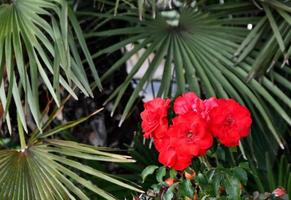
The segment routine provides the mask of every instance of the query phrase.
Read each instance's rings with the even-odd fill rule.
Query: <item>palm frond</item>
[[[60,95],[62,87],[75,98],[77,97],[73,89],[75,85],[87,96],[93,96],[81,58],[81,53],[78,52],[77,44],[80,44],[81,49],[87,61],[93,76],[100,89],[101,87],[98,75],[87,47],[80,27],[75,15],[65,1],[57,0],[25,0],[21,1],[13,1],[9,4],[4,4],[0,5],[0,18],[5,20],[0,20],[0,81],[1,85],[0,94],[1,101],[5,112],[7,124],[10,124],[9,109],[12,97],[16,106],[18,114],[26,132],[27,128],[25,117],[28,110],[23,107],[28,107],[31,112],[36,124],[39,129],[42,123],[41,121],[39,99],[39,90],[40,84],[43,84],[47,89],[57,105],[60,105]]]
[[[291,25],[291,15],[290,2],[276,1],[261,1],[260,5],[262,8],[265,15],[261,17],[260,21],[250,32],[234,54],[238,63],[244,60],[245,61],[247,56],[251,57],[255,60],[251,63],[252,69],[248,73],[248,80],[251,80],[252,78],[259,77],[264,74],[269,72],[275,68],[291,67],[286,65],[288,65],[291,54]]]
[[[0,194],[1,199],[17,199],[22,200],[27,199],[89,199],[84,191],[81,187],[92,191],[106,199],[115,199],[113,196],[87,180],[81,176],[81,172],[91,175],[97,178],[103,179],[109,182],[134,191],[141,192],[141,190],[128,184],[114,178],[102,172],[92,168],[73,159],[74,158],[89,160],[95,160],[111,162],[135,162],[127,156],[100,151],[95,147],[88,146],[73,142],[58,140],[52,140],[48,139],[43,142],[30,146],[24,150],[20,151],[16,150],[0,150],[0,171],[1,175]]]
[[[249,170],[255,181],[258,186],[260,192],[262,193],[266,191],[272,191],[278,187],[282,187],[286,189],[288,195],[289,193],[290,195],[290,189],[291,191],[290,184],[291,176],[290,167],[291,167],[289,162],[288,161],[288,156],[286,157],[285,155],[281,155],[281,157],[277,157],[276,162],[272,164],[271,160],[270,159],[270,155],[267,153],[265,153],[265,163],[266,169],[260,170],[257,169],[252,161],[249,162],[250,166]]]
[[[56,107],[54,111],[48,117],[42,127],[43,132],[37,129],[30,133],[27,142],[19,117],[18,118],[18,129],[21,146],[18,148],[5,147],[0,149],[0,180],[4,180],[0,185],[0,199],[84,199],[90,199],[88,195],[89,190],[105,199],[117,199],[102,186],[88,180],[88,176],[93,177],[89,180],[99,179],[110,184],[113,184],[118,187],[125,188],[133,192],[143,192],[138,185],[114,176],[105,173],[92,167],[84,163],[95,162],[131,163],[136,162],[129,156],[117,154],[115,149],[103,147],[96,147],[71,141],[57,139],[56,135],[81,123],[100,112],[102,108],[85,117],[56,126],[55,128],[49,129],[51,124],[61,110],[63,105],[70,99],[71,95],[61,101],[61,107]],[[15,173],[12,177],[10,173]],[[11,186],[7,187],[6,183]]]
[[[273,84],[278,80],[290,85],[290,81],[274,71],[274,75],[278,78],[274,80],[265,75],[260,82],[253,79],[247,82],[246,78],[252,70],[252,65],[255,61],[252,57],[248,56],[239,63],[235,62],[233,55],[251,32],[246,28],[248,24],[254,24],[260,27],[267,19],[245,15],[241,15],[242,9],[252,13],[258,9],[250,3],[230,3],[221,5],[214,4],[203,9],[183,8],[176,14],[179,24],[173,23],[173,18],[162,14],[155,19],[141,21],[137,23],[130,21],[131,27],[121,28],[100,32],[93,32],[87,37],[100,36],[120,36],[123,40],[92,55],[94,58],[115,52],[127,44],[135,45],[132,49],[124,53],[123,57],[116,61],[100,79],[104,81],[124,64],[130,57],[143,50],[138,60],[129,73],[126,79],[111,95],[106,102],[110,101],[115,99],[113,112],[115,111],[134,76],[143,66],[145,62],[149,63],[148,68],[145,69],[145,73],[138,82],[124,109],[120,124],[124,121],[131,111],[138,97],[147,84],[154,78],[154,74],[160,66],[163,66],[163,74],[158,96],[167,97],[173,97],[185,91],[193,91],[204,98],[212,96],[237,99],[241,103],[247,105],[255,116],[255,124],[259,124],[260,132],[253,132],[254,136],[259,135],[265,141],[270,141],[270,132],[273,138],[281,148],[284,148],[284,140],[275,125],[275,116],[280,116],[287,124],[291,125],[291,118],[288,111],[291,107],[291,101],[282,89]],[[170,89],[173,85],[176,81],[177,93],[172,93]],[[129,37],[125,37],[126,32],[132,33]],[[251,137],[248,142],[252,143]],[[153,55],[153,59],[148,59]]]

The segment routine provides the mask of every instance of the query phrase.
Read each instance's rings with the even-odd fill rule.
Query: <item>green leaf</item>
[[[171,168],[169,172],[171,178],[176,178],[177,174],[177,171],[176,170]]]
[[[246,172],[243,168],[239,167],[234,167],[236,168],[232,168],[232,170],[233,176],[239,180],[245,185],[247,184],[248,177]]]
[[[190,180],[186,180],[182,181],[179,185],[179,191],[183,197],[187,197],[192,198],[194,195],[194,187],[191,182]]]
[[[84,38],[81,28],[74,13],[73,14],[73,10],[69,8],[68,11],[68,15],[71,22],[73,28],[79,41],[81,47],[84,53],[87,60],[92,73],[98,87],[101,91],[102,88],[100,80],[95,66],[92,58],[89,51]]]
[[[155,165],[152,165],[148,166],[143,170],[141,174],[142,180],[142,182],[144,182],[148,176],[153,174],[155,171],[155,170],[159,168],[159,167]]]
[[[174,191],[178,185],[180,183],[175,183],[170,187],[168,188],[166,192],[162,195],[162,200],[172,200],[174,196]]]
[[[227,176],[226,174],[225,179],[221,180],[223,181],[223,186],[224,184],[227,195],[231,198],[229,199],[239,199],[240,197],[240,183],[238,179],[232,176],[228,175]]]
[[[163,179],[166,174],[166,167],[162,166],[164,167],[160,167],[157,172],[156,177],[157,181],[160,183],[164,182],[163,181]]]
[[[290,200],[291,197],[291,173],[289,173],[287,184],[288,192],[288,196]]]
[[[279,164],[278,177],[278,185],[282,186],[284,185],[284,181],[283,181],[285,176],[284,171],[284,167],[286,167],[288,165],[286,161],[285,163],[285,156],[281,156]]]
[[[214,191],[216,195],[216,197],[219,197],[220,195],[220,190],[224,177],[224,175],[220,173],[216,173],[218,174],[214,174],[213,179],[211,182],[212,182],[214,189]]]
[[[279,29],[277,25],[273,16],[269,7],[263,4],[262,5],[263,7],[269,20],[270,24],[272,28],[278,43],[281,50],[283,52],[285,51],[285,47],[282,36],[281,35],[279,31]]]
[[[250,166],[250,172],[252,175],[255,181],[257,186],[258,186],[259,191],[262,193],[266,190],[265,189],[261,180],[260,179],[258,172],[253,163],[254,162],[250,160],[249,162]]]
[[[276,185],[273,172],[271,162],[269,157],[269,153],[266,152],[265,155],[266,163],[267,173],[267,177],[269,186],[269,190],[272,191],[276,188]]]
[[[50,130],[44,134],[40,135],[40,138],[45,138],[53,135],[57,133],[59,133],[67,129],[74,127],[83,122],[87,120],[97,114],[104,109],[102,108],[100,109],[99,109],[87,116],[79,119],[77,120],[72,121],[68,122],[65,124],[60,125]]]
[[[199,184],[203,185],[207,185],[208,183],[207,179],[206,178],[203,174],[199,172],[195,178],[195,179]]]

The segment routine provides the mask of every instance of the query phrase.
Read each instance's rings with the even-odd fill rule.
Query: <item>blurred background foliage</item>
[[[271,192],[277,185],[291,190],[290,160],[291,88],[291,70],[289,61],[291,54],[291,0],[196,0],[92,0],[88,1],[38,0],[30,0],[16,1],[2,0],[0,9],[0,29],[0,68],[1,130],[0,149],[4,149],[0,161],[1,166],[6,166],[1,172],[13,165],[14,153],[3,153],[12,149],[39,149],[43,145],[51,150],[46,156],[57,154],[68,157],[72,154],[64,153],[56,146],[48,142],[52,139],[81,142],[96,146],[108,146],[119,149],[120,153],[125,154],[129,153],[138,163],[124,165],[106,164],[90,160],[78,159],[74,161],[103,171],[108,170],[113,174],[136,183],[141,172],[147,165],[157,165],[157,160],[153,148],[148,149],[149,144],[144,146],[141,135],[133,131],[138,130],[143,100],[158,96],[165,97],[174,97],[186,91],[193,91],[203,98],[214,96],[235,99],[248,107],[251,111],[254,122],[250,136],[242,141],[239,149],[232,152],[218,147],[213,155],[222,154],[223,167],[234,167],[243,162],[248,162],[248,173],[249,177],[246,192]],[[132,191],[110,186],[104,188],[104,182],[82,172],[76,172],[99,187],[121,199],[126,193],[130,197]],[[84,119],[103,105],[105,109],[79,125],[79,119]],[[49,195],[45,189],[35,188],[35,195]],[[144,183],[139,182],[146,189],[154,182],[149,179]],[[85,192],[89,199],[98,199],[95,193]],[[17,180],[4,176],[11,185]],[[7,194],[5,188],[0,186],[1,194]],[[50,156],[53,166],[60,165]],[[48,140],[43,136],[47,133],[57,133],[48,136]],[[42,161],[31,161],[41,166]],[[216,163],[210,154],[210,162]],[[80,188],[84,187],[78,183],[74,183]],[[88,157],[82,154],[82,158]],[[65,174],[61,178],[69,176]]]

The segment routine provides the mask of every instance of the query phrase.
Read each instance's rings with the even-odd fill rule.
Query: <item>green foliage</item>
[[[105,181],[136,192],[143,192],[142,190],[124,181],[93,168],[88,165],[84,164],[84,161],[94,161],[124,163],[129,163],[136,162],[130,157],[112,153],[110,148],[99,147],[95,147],[70,141],[55,139],[51,137],[88,119],[102,110],[98,110],[90,115],[86,117],[60,125],[51,130],[47,128],[62,108],[57,108],[47,120],[43,128],[48,130],[42,133],[37,128],[31,135],[27,144],[21,124],[19,124],[19,135],[21,142],[21,147],[4,149],[0,150],[0,164],[1,168],[0,173],[1,174],[0,195],[1,199],[89,199],[84,189],[91,191],[100,196],[106,199],[116,199],[113,195],[102,189],[84,177],[89,175],[95,179],[101,179]]]
[[[226,1],[222,4],[217,1],[197,1],[194,7],[190,6],[192,1],[185,1],[177,8],[164,12],[155,1],[136,1],[128,0],[96,1],[96,7],[87,2],[76,2],[85,6],[85,12],[76,12],[93,28],[84,36],[75,12],[65,0],[24,0],[10,1],[2,0],[0,7],[0,99],[4,112],[2,118],[6,119],[9,131],[17,124],[21,147],[11,147],[12,139],[0,139],[0,199],[91,199],[90,192],[107,199],[117,199],[105,188],[99,187],[97,182],[88,180],[102,179],[102,184],[110,184],[107,188],[114,188],[113,184],[137,192],[142,192],[138,187],[134,187],[125,180],[114,177],[92,167],[86,161],[101,161],[123,163],[123,167],[131,172],[131,176],[123,176],[130,180],[139,181],[138,174],[142,173],[143,186],[147,189],[154,183],[152,187],[154,194],[161,194],[162,199],[168,200],[174,197],[193,198],[194,194],[202,198],[235,199],[241,198],[245,191],[270,192],[279,186],[286,189],[291,200],[291,179],[289,158],[284,156],[277,160],[278,147],[285,148],[289,145],[284,139],[284,135],[291,123],[290,108],[291,71],[287,61],[291,55],[291,1],[270,0],[258,1]],[[138,82],[123,111],[120,124],[129,116],[135,105],[141,92],[154,78],[154,74],[162,64],[163,72],[160,89],[155,96],[173,97],[185,91],[194,91],[203,98],[214,96],[226,98],[234,98],[249,108],[252,112],[254,124],[251,136],[240,145],[241,154],[235,149],[227,150],[219,145],[207,155],[213,167],[204,161],[192,163],[197,174],[193,180],[186,179],[183,173],[157,166],[157,159],[153,149],[145,148],[139,140],[130,153],[137,163],[130,157],[112,153],[106,148],[98,148],[70,141],[56,139],[56,134],[68,129],[88,119],[99,111],[89,116],[49,129],[51,123],[67,101],[60,98],[65,92],[77,99],[77,88],[86,96],[94,96],[88,78],[94,78],[93,89],[97,86],[101,89],[101,84],[93,60],[118,52],[128,44],[133,45],[133,49],[127,51],[102,75],[101,80],[106,81],[132,57],[142,50],[141,56],[122,84],[113,91],[106,103],[115,100],[112,113],[116,111],[129,87],[135,74],[142,68],[144,63],[149,64],[144,75]],[[40,90],[45,90],[58,107],[46,121],[40,107]],[[121,40],[96,52],[91,57],[85,38],[96,43],[101,42],[105,38]],[[26,121],[30,112],[37,127],[30,132]],[[165,181],[169,176],[177,181],[169,188]],[[16,121],[10,108],[14,103],[16,108]],[[108,29],[108,23],[118,25],[113,29]],[[251,30],[246,29],[248,23],[255,27]],[[247,156],[249,160],[243,160],[242,156]],[[241,184],[252,188],[243,188]]]
[[[162,166],[164,167],[160,167],[158,170],[157,175],[156,173],[156,178],[159,183],[163,182],[163,178],[165,177],[166,173],[166,167]]]
[[[248,176],[246,170],[240,167],[227,168],[221,167],[215,167],[208,169],[201,165],[200,168],[195,169],[197,176],[194,175],[192,179],[187,178],[184,174],[186,170],[178,172],[178,175],[172,178],[176,182],[172,185],[167,185],[166,181],[169,176],[171,170],[166,168],[162,167],[155,171],[151,170],[151,174],[155,172],[158,184],[152,185],[153,190],[155,187],[156,194],[155,194],[158,199],[183,199],[187,197],[191,199],[195,195],[197,195],[199,199],[202,198],[217,198],[240,199],[243,194],[243,185],[247,185]],[[163,171],[163,175],[161,178],[161,171]],[[199,162],[197,159],[195,162]],[[151,168],[153,166],[148,166]],[[147,172],[149,168],[146,170]]]
[[[291,11],[290,2],[286,3],[282,1],[272,1],[269,0],[260,2],[260,5],[264,11],[265,16],[261,17],[260,21],[248,35],[244,40],[238,49],[235,54],[237,57],[237,62],[241,62],[241,61],[246,59],[247,56],[250,56],[249,60],[250,60],[253,67],[248,76],[248,81],[255,77],[265,74],[266,72],[270,72],[271,69],[275,67],[279,67],[283,68],[288,62],[288,60],[291,54],[291,50],[290,46],[291,40],[291,33],[290,35],[291,27],[291,17],[290,15]]]
[[[239,167],[234,167],[236,168],[229,168],[231,169],[223,168],[219,168],[211,170],[207,173],[206,179],[208,180],[208,184],[210,183],[212,186],[214,190],[216,197],[220,197],[223,192],[224,189],[226,191],[225,192],[230,199],[239,199],[242,193],[242,185],[247,183],[247,178],[248,180],[247,174],[244,169],[243,169]]]
[[[194,195],[194,188],[190,180],[185,180],[181,182],[179,186],[179,189],[178,190],[181,196],[192,198]]]
[[[181,172],[163,167],[159,167],[151,162],[151,163],[144,162],[137,157],[132,156],[137,160],[137,163],[144,163],[144,171],[133,168],[131,169],[130,173],[138,173],[138,171],[142,174],[148,173],[148,174],[142,185],[144,189],[145,189],[158,199],[163,199],[165,194],[168,198],[175,196],[175,198],[180,197],[192,197],[195,191],[199,198],[209,199],[213,198],[220,199],[236,199],[255,198],[252,195],[254,192],[258,194],[260,199],[271,199],[275,197],[271,194],[274,189],[280,187],[285,188],[288,194],[290,193],[290,165],[288,161],[288,157],[283,156],[271,163],[270,156],[266,154],[264,163],[259,163],[263,166],[268,167],[264,169],[258,168],[253,160],[248,157],[248,160],[240,159],[240,154],[234,149],[227,151],[228,148],[218,145],[214,145],[214,148],[208,151],[206,158],[193,160],[191,167],[195,172],[192,179],[187,178],[183,171]],[[141,139],[138,135],[135,138],[136,144],[132,147],[138,146],[141,152],[137,151],[142,154],[142,152],[148,150],[148,143],[145,144],[144,149],[140,148],[142,144]],[[169,178],[173,178],[176,183],[168,193],[167,190],[168,186],[165,181]],[[184,171],[188,173],[193,173],[192,169],[185,169]],[[157,159],[153,156],[149,158],[154,161]]]
[[[259,170],[257,169],[252,161],[249,161],[250,165],[250,169],[249,170],[253,177],[257,186],[258,186],[259,190],[261,193],[265,191],[272,191],[277,188],[280,187],[285,188],[290,200],[291,183],[290,185],[291,177],[291,170],[290,172],[291,166],[290,161],[290,157],[283,155],[279,158],[272,164],[268,153],[266,153],[265,160],[265,164],[266,168],[263,170]]]
[[[42,121],[40,112],[39,91],[41,84],[44,85],[57,105],[59,106],[61,102],[61,89],[63,88],[77,100],[74,90],[77,86],[86,96],[93,96],[79,52],[80,49],[88,62],[92,74],[99,88],[101,87],[97,72],[85,42],[81,29],[74,13],[68,5],[66,1],[60,0],[22,0],[0,5],[0,40],[0,97],[5,113],[6,120],[11,133],[11,125],[9,112],[12,96],[16,106],[19,117],[26,132],[28,131],[25,116],[30,110],[38,128],[41,129]],[[81,45],[79,49],[77,45]]]
[[[267,150],[276,155],[278,147],[284,149],[284,135],[286,131],[286,126],[291,124],[290,112],[291,102],[289,97],[290,91],[289,75],[283,71],[288,70],[287,65],[284,69],[276,68],[267,75],[263,76],[259,80],[246,78],[252,74],[254,69],[259,66],[254,58],[258,58],[267,62],[270,55],[263,53],[259,53],[263,56],[258,56],[258,46],[265,45],[266,41],[265,34],[270,33],[265,30],[261,31],[263,35],[258,35],[256,31],[266,16],[255,14],[261,12],[254,4],[247,2],[234,2],[222,4],[209,4],[201,2],[194,8],[181,8],[176,11],[161,12],[153,19],[147,17],[142,21],[137,21],[130,10],[126,13],[121,13],[114,18],[109,19],[126,22],[124,27],[102,31],[93,31],[85,37],[90,38],[95,36],[110,37],[121,37],[121,41],[100,51],[92,56],[96,58],[118,51],[129,43],[135,46],[131,49],[125,52],[123,56],[111,66],[101,78],[103,81],[119,69],[133,56],[142,50],[140,57],[124,81],[111,95],[106,102],[114,101],[113,113],[115,112],[136,73],[143,68],[143,63],[150,63],[142,78],[138,81],[135,88],[124,109],[120,124],[128,117],[136,103],[141,92],[154,78],[154,74],[160,65],[164,66],[160,88],[156,96],[173,97],[185,91],[193,91],[203,97],[215,96],[225,98],[233,98],[245,105],[251,110],[254,121],[254,130],[249,138],[243,142],[246,152],[261,161],[260,152]],[[107,16],[98,16],[88,12],[82,16],[100,17],[99,20]],[[273,30],[275,26],[270,23],[266,23],[267,29]],[[246,28],[248,24],[253,24],[255,28],[250,31]],[[283,6],[281,10],[287,13],[286,4],[278,3]],[[290,40],[283,40],[286,47],[290,44]],[[177,93],[172,93],[172,88],[177,86]],[[265,1],[264,5],[270,6],[270,1]],[[273,48],[278,47],[275,38]],[[282,124],[280,132],[277,124]],[[240,146],[243,154],[245,153],[241,144]],[[278,31],[274,31],[274,39]],[[258,41],[251,41],[255,37]],[[249,48],[254,49],[246,52]],[[286,26],[286,30],[291,28]],[[153,59],[149,58],[154,55]]]
[[[151,166],[148,166],[143,170],[141,174],[142,180],[144,182],[147,176],[148,176],[154,173],[157,168],[158,170],[158,166],[153,165],[149,165]]]
[[[174,197],[174,191],[177,187],[178,183],[176,183],[174,184],[167,189],[167,190],[163,195],[161,199],[164,200],[172,200]]]
[[[3,199],[76,199],[77,196],[80,199],[89,199],[80,187],[81,186],[92,191],[106,199],[115,199],[113,196],[98,187],[80,176],[80,172],[89,174],[97,178],[100,178],[117,185],[141,192],[141,191],[121,181],[115,179],[101,172],[74,160],[71,158],[116,162],[131,162],[133,161],[124,156],[104,152],[92,147],[72,142],[59,140],[47,140],[29,147],[23,150],[0,150],[0,156],[1,174],[0,197]]]

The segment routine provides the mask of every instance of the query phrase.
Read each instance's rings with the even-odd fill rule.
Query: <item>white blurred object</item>
[[[126,65],[126,69],[127,73],[130,73],[135,65],[139,60],[144,53],[145,51],[145,49],[141,49],[129,59],[127,60]],[[148,58],[142,65],[138,71],[134,76],[133,79],[141,79],[144,75],[148,68],[150,63],[153,59],[154,57],[154,53],[151,53]],[[155,72],[152,77],[152,79],[157,80],[161,80],[164,68],[164,64],[165,64],[164,60],[163,60]],[[134,47],[134,45],[132,44],[128,44],[125,48],[127,52],[132,51],[132,50]]]
[[[159,90],[160,86],[160,82],[162,79],[165,64],[165,60],[163,60],[160,64],[156,69],[156,70],[152,76],[150,82],[147,83],[139,95],[144,97],[143,100],[145,102],[154,98],[157,94]],[[136,83],[137,85],[139,81],[143,77],[155,55],[153,52],[152,55],[151,53],[146,61],[142,64],[140,68],[137,72],[133,77],[134,81],[136,82],[132,82],[133,87],[136,87]],[[141,49],[129,59],[127,60],[126,65],[126,70],[128,74],[130,73],[135,65],[139,60],[144,53],[146,49]],[[133,50],[134,46],[133,44],[128,44],[125,48],[126,53]],[[176,84],[172,83],[172,92],[176,92]],[[173,71],[174,66],[172,65],[171,67],[171,71]]]

